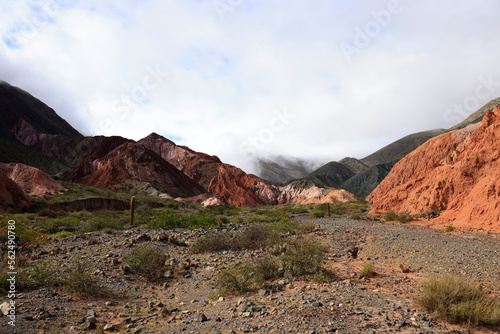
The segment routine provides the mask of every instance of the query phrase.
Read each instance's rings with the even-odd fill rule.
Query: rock
[[[151,240],[151,238],[146,234],[142,234],[138,235],[135,239],[136,242],[146,242]]]
[[[121,270],[122,270],[124,274],[128,274],[131,273],[131,268],[128,264],[124,264],[121,266]]]
[[[88,321],[84,323],[84,328],[87,330],[93,330],[97,328],[96,322],[92,322]]]
[[[264,289],[260,289],[258,292],[259,295],[262,296],[266,296],[270,293],[268,291]]]
[[[7,302],[5,302],[0,305],[0,310],[2,314],[6,316],[7,314],[8,316],[8,312],[10,304]]]
[[[205,314],[201,313],[197,313],[195,316],[195,321],[198,322],[206,322],[208,319]]]
[[[104,331],[114,331],[116,330],[116,326],[112,324],[106,324],[103,328]]]

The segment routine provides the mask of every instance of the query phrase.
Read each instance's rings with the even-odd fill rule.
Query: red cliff
[[[396,164],[389,174],[375,190],[366,199],[373,202],[371,213],[394,211],[400,213],[406,212],[414,214],[435,209],[442,209],[441,217],[432,221],[441,224],[450,224],[460,227],[500,232],[500,107],[485,114],[482,123],[475,124],[463,129],[449,132],[429,140]]]
[[[0,163],[0,172],[4,173],[8,177],[18,185],[23,191],[25,193],[32,196],[46,196],[61,193],[67,191],[64,187],[40,169],[22,164],[13,163],[7,164]]]

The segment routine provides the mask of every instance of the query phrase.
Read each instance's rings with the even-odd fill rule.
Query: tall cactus
[[[131,197],[130,206],[130,225],[134,225],[134,221],[135,205],[135,196],[133,196]]]

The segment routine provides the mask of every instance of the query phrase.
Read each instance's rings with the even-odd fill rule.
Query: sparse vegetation
[[[124,256],[124,263],[130,267],[131,272],[145,277],[149,280],[154,282],[159,281],[163,278],[167,268],[165,264],[168,257],[159,248],[146,244],[141,244]]]
[[[286,245],[286,249],[279,257],[283,265],[285,272],[289,272],[292,276],[299,276],[303,275],[314,274],[321,270],[326,258],[327,247],[319,243],[317,239],[310,237],[301,237],[294,240],[289,240]]]
[[[396,221],[404,224],[410,222],[414,220],[414,217],[409,214],[406,213],[398,214],[393,211],[389,211],[385,213],[384,218],[386,222],[391,221]]]
[[[432,278],[423,283],[423,293],[417,300],[419,305],[430,311],[439,314],[442,318],[451,323],[459,323],[471,325],[487,324],[490,325],[500,325],[500,300],[489,295],[478,285],[468,282],[460,278],[449,276],[438,278]]]
[[[360,220],[362,219],[360,215],[356,213],[357,214],[352,214],[350,217],[350,219],[355,220]]]
[[[455,230],[456,229],[453,225],[449,225],[447,226],[446,226],[444,230],[446,231],[444,232],[451,232]]]
[[[368,278],[376,276],[376,274],[374,270],[374,264],[371,262],[365,262],[363,266],[363,267],[359,273],[359,276],[362,278]]]
[[[314,209],[310,212],[309,217],[312,218],[320,218],[325,217],[326,213],[326,211],[319,209]]]
[[[67,274],[63,282],[64,288],[67,292],[75,293],[77,295],[81,297],[105,297],[111,295],[110,291],[106,288],[100,285],[99,282],[91,273],[92,264],[88,262],[76,261],[70,269]]]
[[[262,284],[264,280],[262,276],[256,273],[253,266],[249,264],[244,265],[240,265],[220,272],[217,278],[217,286],[221,295],[238,295],[257,290]]]

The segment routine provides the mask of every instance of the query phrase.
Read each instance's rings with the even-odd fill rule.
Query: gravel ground
[[[0,317],[0,333],[178,333],[444,333],[500,333],[500,328],[468,328],[446,324],[414,305],[414,298],[419,292],[419,281],[432,275],[457,274],[477,281],[498,296],[500,289],[500,240],[498,235],[475,234],[457,231],[449,233],[421,226],[355,221],[342,217],[319,219],[297,216],[300,221],[314,221],[320,228],[315,234],[330,247],[327,266],[336,269],[338,277],[334,282],[322,284],[312,282],[303,277],[282,279],[272,282],[270,288],[243,296],[218,298],[214,285],[214,279],[219,271],[263,255],[263,251],[241,252],[222,252],[215,254],[191,254],[181,244],[191,242],[206,231],[173,230],[165,231],[144,231],[136,228],[104,235],[95,232],[58,238],[58,242],[33,250],[34,258],[57,261],[62,268],[74,257],[88,259],[93,265],[94,274],[101,283],[127,297],[121,298],[83,300],[65,293],[59,288],[47,288],[21,292],[18,296],[16,328],[8,327],[6,317]],[[167,253],[178,264],[185,263],[182,276],[166,284],[151,284],[140,277],[124,273],[121,268],[123,256],[136,244],[145,242],[154,243]],[[365,261],[373,262],[378,275],[370,279],[360,279],[357,274]],[[401,263],[413,271],[405,274],[399,269]],[[243,225],[229,227],[230,231],[242,229]]]

